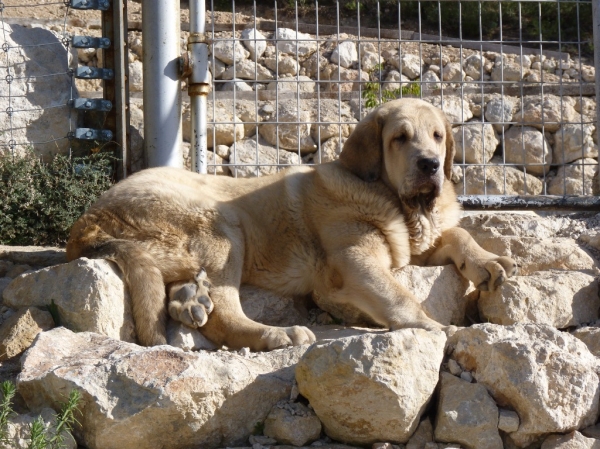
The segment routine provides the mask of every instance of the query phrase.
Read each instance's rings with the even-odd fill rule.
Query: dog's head
[[[439,195],[445,178],[450,180],[455,148],[450,125],[443,112],[424,101],[416,99],[399,99],[385,104],[373,111],[360,122],[344,145],[340,160],[343,166],[365,181],[370,182],[382,179],[404,200],[409,201],[424,197],[428,203]]]

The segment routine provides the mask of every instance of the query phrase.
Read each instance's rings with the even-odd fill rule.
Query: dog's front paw
[[[517,273],[517,264],[512,258],[505,256],[502,256],[482,261],[478,263],[479,267],[475,270],[477,274],[474,279],[471,279],[478,289],[484,291],[494,291],[508,279]]]
[[[205,271],[203,269],[196,277],[194,281],[188,282],[177,282],[169,285],[167,289],[169,298],[168,309],[170,316],[175,320],[179,321],[188,326],[194,328],[202,327],[208,321],[208,316],[212,311],[214,306],[209,294],[210,292],[210,284],[207,280]]]
[[[264,342],[268,350],[283,348],[289,346],[295,346],[307,344],[310,344],[316,341],[316,337],[312,331],[306,327],[302,326],[281,327],[270,327],[263,335]]]

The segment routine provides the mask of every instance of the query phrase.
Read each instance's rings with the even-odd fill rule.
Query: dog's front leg
[[[455,227],[444,231],[435,249],[426,259],[426,265],[442,265],[454,263],[464,277],[470,280],[479,290],[492,291],[498,287],[508,278],[516,274],[517,270],[517,264],[512,258],[505,256],[499,256],[489,252],[480,247],[465,229]]]
[[[328,262],[329,278],[336,280],[328,286],[323,288],[321,292],[329,301],[343,305],[350,305],[369,316],[376,322],[392,330],[404,328],[420,328],[428,330],[441,330],[447,333],[451,333],[455,330],[455,326],[445,326],[427,316],[414,295],[394,278],[384,257],[377,257],[377,253],[385,253],[386,249],[385,245],[381,245],[381,251],[377,251],[378,245],[374,243],[370,248],[360,248],[354,247],[339,251],[334,255],[330,257]]]

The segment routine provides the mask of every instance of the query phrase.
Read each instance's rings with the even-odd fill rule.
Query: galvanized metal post
[[[147,162],[149,167],[165,166],[182,167],[183,163],[181,148],[182,137],[181,124],[181,84],[179,78],[180,34],[180,15],[179,0],[142,0],[143,66],[144,137]]]
[[[191,154],[192,170],[198,173],[207,173],[207,99],[210,87],[211,77],[208,68],[208,48],[205,37],[205,0],[190,0],[190,34],[188,40],[188,48],[192,70],[188,83],[188,92],[190,97],[191,115]]]
[[[600,99],[600,0],[592,0],[593,16],[593,27],[594,49],[595,82],[596,100]],[[598,174],[595,178],[596,185],[594,190],[600,195],[600,157],[599,159]],[[597,114],[596,129],[598,133],[600,130],[600,109],[597,107]]]

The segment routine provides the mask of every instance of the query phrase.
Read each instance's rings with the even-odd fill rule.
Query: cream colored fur
[[[216,343],[232,348],[249,347],[254,350],[268,350],[286,345],[310,343],[315,337],[309,329],[299,326],[280,328],[259,324],[244,316],[238,297],[241,283],[252,284],[284,295],[317,293],[331,301],[354,306],[382,325],[394,329],[409,327],[448,330],[427,316],[409,292],[393,278],[389,269],[413,263],[426,264],[455,263],[464,275],[482,289],[494,289],[517,270],[513,260],[483,251],[466,232],[456,227],[461,213],[449,177],[454,149],[450,128],[442,112],[421,100],[392,100],[363,119],[345,145],[340,160],[314,167],[291,168],[272,176],[248,179],[206,176],[171,168],[148,169],[134,175],[107,191],[73,226],[67,249],[68,258],[101,257],[113,260],[121,267],[132,298],[138,340],[145,345],[166,344],[167,299],[164,285],[177,282],[177,289],[193,280],[204,267],[211,285],[209,294],[215,309],[206,320],[212,304],[206,301],[207,292],[179,294],[177,303],[168,308],[171,316],[191,326],[202,326],[202,333]],[[424,176],[415,166],[421,158],[438,158],[442,167],[430,176]]]

